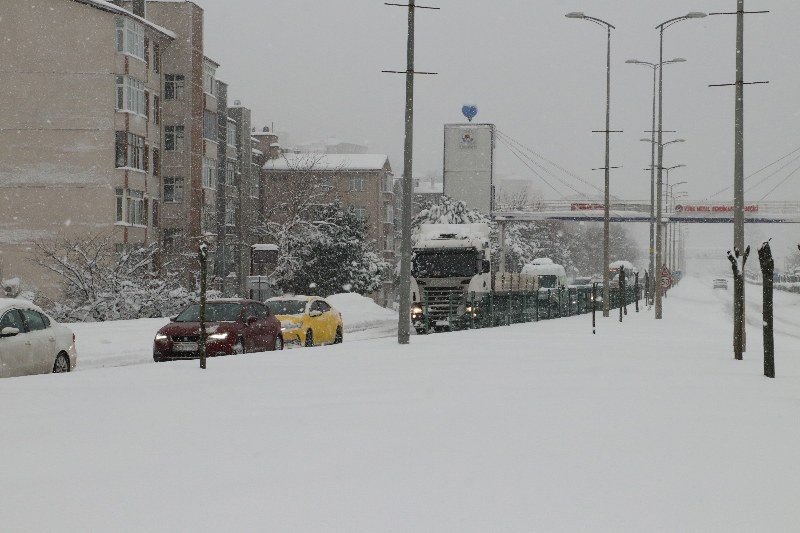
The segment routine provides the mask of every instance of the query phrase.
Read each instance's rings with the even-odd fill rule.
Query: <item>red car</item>
[[[280,322],[263,303],[244,299],[209,300],[206,307],[206,331],[207,335],[206,352],[209,357],[284,349]],[[200,308],[199,304],[192,304],[178,315],[171,319],[171,323],[161,328],[155,336],[153,358],[157,362],[199,358],[199,347],[200,329],[199,318]]]

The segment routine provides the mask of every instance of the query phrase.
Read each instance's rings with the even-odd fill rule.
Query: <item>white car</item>
[[[19,299],[0,299],[0,378],[37,374],[69,372],[74,369],[77,364],[74,333],[68,328],[57,323],[31,302]]]

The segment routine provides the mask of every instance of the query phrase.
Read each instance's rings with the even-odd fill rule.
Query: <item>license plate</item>
[[[198,351],[199,348],[198,343],[190,342],[179,342],[175,343],[173,347],[174,351],[183,352],[191,352]]]

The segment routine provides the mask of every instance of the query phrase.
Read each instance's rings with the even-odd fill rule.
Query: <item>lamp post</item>
[[[629,59],[625,63],[643,65],[652,68],[653,72],[652,124],[651,129],[651,139],[641,139],[651,143],[651,179],[650,190],[651,194],[650,203],[650,238],[649,261],[649,270],[652,278],[655,262],[655,161],[656,139],[655,141],[656,129],[657,75],[659,64],[633,59]],[[674,59],[662,62],[664,65],[676,63],[685,62],[686,60],[682,58],[674,58]],[[650,300],[652,301],[654,289],[654,284],[650,284]]]
[[[657,206],[658,212],[656,218],[658,221],[656,228],[657,233],[656,238],[656,261],[660,270],[662,249],[661,244],[661,212],[662,192],[661,188],[663,173],[663,68],[664,61],[663,56],[663,47],[664,33],[665,29],[679,22],[686,20],[706,17],[706,13],[695,12],[691,12],[687,14],[666,21],[655,27],[659,32],[659,67],[658,71],[659,87],[658,94],[659,92],[658,133],[657,188]],[[662,302],[661,291],[657,289],[655,300],[656,306],[655,319],[662,319],[663,315],[663,306]],[[661,281],[659,273],[655,281],[660,285]]]
[[[665,243],[666,247],[666,256],[665,263],[670,271],[674,271],[674,237],[675,225],[673,221],[668,221],[666,227]],[[689,183],[685,181],[678,182],[673,184],[669,184],[669,170],[676,168],[683,167],[686,165],[678,165],[667,168],[667,180],[665,186],[666,190],[665,209],[668,213],[674,213],[675,207],[675,198],[674,189],[676,186]],[[683,197],[687,195],[684,190],[682,193]]]
[[[610,317],[610,280],[608,268],[610,260],[610,186],[610,103],[611,65],[611,30],[616,28],[609,23],[600,19],[588,16],[581,12],[572,12],[564,15],[568,18],[583,19],[599,25],[606,28],[607,34],[607,47],[606,108],[605,141],[605,163],[604,208],[604,225],[603,262],[603,317]]]

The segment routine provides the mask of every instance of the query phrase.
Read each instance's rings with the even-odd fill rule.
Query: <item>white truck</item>
[[[506,293],[537,290],[536,279],[516,273],[491,273],[490,228],[486,223],[466,224],[422,224],[413,250],[412,261],[411,298],[411,322],[418,333],[426,333],[430,330],[441,331],[455,329],[457,325],[450,322],[455,319],[473,315],[479,311],[469,308],[469,300],[471,296],[480,298],[493,290]]]
[[[556,264],[549,258],[538,258],[523,266],[522,273],[524,274],[537,277],[539,282],[540,289],[559,289],[567,285],[567,278],[565,269],[562,265]]]

